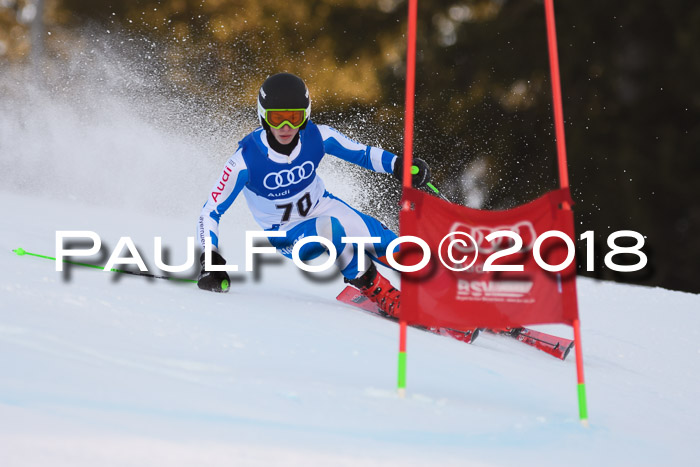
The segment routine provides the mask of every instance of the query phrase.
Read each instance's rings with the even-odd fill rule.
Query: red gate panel
[[[572,204],[568,189],[555,190],[527,204],[506,211],[484,211],[451,204],[419,190],[405,188],[401,205],[411,207],[400,212],[401,236],[417,236],[430,246],[430,262],[417,272],[402,273],[402,293],[401,318],[412,324],[459,329],[515,327],[534,324],[553,323],[572,324],[578,316],[575,277],[576,269],[575,260],[560,272],[549,272],[535,262],[535,241],[544,233],[552,230],[562,232],[575,243],[572,210],[562,208],[562,202]],[[485,271],[484,267],[488,258],[514,245],[510,238],[502,237],[488,242],[485,237],[495,231],[509,231],[517,233],[524,242],[520,250],[494,261],[493,265],[523,265],[523,272]],[[552,237],[543,241],[538,250],[543,261],[552,266],[563,264],[569,254],[573,254],[561,238]],[[423,250],[408,241],[401,246],[400,265],[416,265],[424,256]],[[462,269],[474,259],[474,243],[464,234],[468,234],[475,240],[478,250],[477,258],[473,265],[464,271],[454,271],[449,268]],[[449,241],[461,238],[465,243],[455,243],[448,252]]]

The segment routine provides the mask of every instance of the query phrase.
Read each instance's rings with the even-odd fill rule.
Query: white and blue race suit
[[[332,241],[338,255],[336,262],[343,275],[352,280],[366,271],[370,264],[367,260],[362,271],[358,269],[358,248],[356,244],[341,242],[342,237],[379,237],[381,242],[365,245],[365,252],[375,260],[385,256],[387,246],[397,236],[378,220],[358,211],[327,191],[316,171],[326,153],[376,172],[391,173],[397,156],[387,151],[355,142],[329,126],[316,125],[309,120],[304,130],[300,130],[299,141],[289,156],[277,152],[269,146],[266,132],[260,127],[240,141],[238,149],[227,162],[219,179],[202,209],[198,224],[198,238],[203,249],[207,237],[211,238],[212,244],[218,248],[218,231],[220,219],[242,190],[255,221],[265,230],[286,231],[286,237],[269,238],[271,244],[287,258],[292,258],[292,250],[296,241],[309,236],[320,236]],[[311,242],[300,248],[300,260],[308,261],[328,251],[321,243]]]

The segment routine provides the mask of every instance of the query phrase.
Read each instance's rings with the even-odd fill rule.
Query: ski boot
[[[358,288],[360,292],[376,304],[382,313],[388,316],[396,317],[400,308],[400,291],[391,285],[389,281],[379,273],[373,262],[369,269],[361,276],[355,279],[349,280],[346,277],[345,282],[349,283]]]

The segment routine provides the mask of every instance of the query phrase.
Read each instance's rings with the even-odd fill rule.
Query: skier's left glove
[[[203,252],[200,257],[201,271],[198,278],[197,284],[200,289],[216,292],[229,292],[230,279],[228,275],[225,271],[207,271],[205,268],[205,253]],[[212,251],[212,265],[225,265],[226,263],[225,259],[216,251]]]
[[[414,157],[412,161],[412,186],[418,188],[424,187],[431,181],[431,173],[428,165],[424,160]],[[403,178],[403,156],[398,156],[394,165],[393,175],[401,182]]]

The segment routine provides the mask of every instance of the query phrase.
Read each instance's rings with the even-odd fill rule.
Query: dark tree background
[[[605,2],[555,1],[570,178],[578,233],[595,231],[599,261],[593,276],[700,293],[700,96],[700,3],[688,0]],[[343,121],[338,114],[364,120],[364,128],[380,128],[369,142],[400,152],[404,96],[406,0],[298,0],[290,4],[271,0],[173,0],[169,1],[43,0],[41,20],[49,35],[43,35],[46,60],[59,60],[70,48],[80,48],[109,29],[158,45],[151,53],[158,56],[152,72],[159,74],[168,90],[202,99],[225,116],[233,102],[252,106],[258,86],[267,75],[284,70],[301,74],[313,92],[315,116]],[[539,0],[419,0],[417,80],[416,153],[434,166],[435,182],[452,200],[474,207],[496,209],[520,204],[558,186],[543,2]],[[5,0],[0,7],[0,67],[27,62],[31,56],[31,5],[39,0]],[[618,230],[635,230],[645,235],[650,264],[640,273],[614,273],[601,266],[607,235]]]

